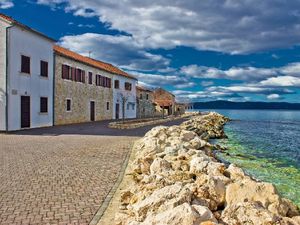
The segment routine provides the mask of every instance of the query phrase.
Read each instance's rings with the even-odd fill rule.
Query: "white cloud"
[[[276,100],[281,99],[281,96],[277,94],[271,94],[267,96],[267,99],[272,100]]]
[[[118,65],[124,69],[131,70],[149,71],[153,71],[161,69],[166,69],[170,62],[170,60],[160,55],[150,53],[142,49],[140,45],[131,37],[122,35],[118,36],[107,35],[92,33],[86,33],[81,35],[65,36],[60,39],[60,44],[65,47],[84,55],[88,55],[91,51],[91,57]]]
[[[261,81],[260,84],[263,86],[267,86],[284,87],[300,87],[300,77],[286,76],[277,76],[279,77],[275,77],[269,78],[266,80]]]
[[[211,81],[203,81],[202,80],[201,85],[205,87],[210,86],[211,86],[215,83]]]
[[[146,48],[173,48],[177,46],[186,46],[195,48],[199,50],[210,50],[234,54],[255,52],[278,48],[284,48],[294,46],[299,44],[300,27],[299,23],[300,19],[300,1],[264,0],[266,1],[256,0],[237,1],[227,0],[222,1],[216,0],[209,0],[205,1],[193,0],[186,1],[180,0],[175,1],[171,0],[160,1],[158,0],[146,0],[142,1],[130,0],[121,0],[117,1],[107,0],[37,0],[39,4],[53,5],[64,7],[66,11],[78,16],[89,17],[96,16],[110,28],[125,32],[131,35],[139,43]]]
[[[0,0],[0,9],[6,9],[14,7],[14,4],[12,0]]]

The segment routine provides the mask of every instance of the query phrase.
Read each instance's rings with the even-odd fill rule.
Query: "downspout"
[[[9,46],[8,41],[9,28],[13,27],[13,25],[11,26],[6,27],[6,74],[5,83],[6,81],[5,90],[6,88],[5,92],[6,98],[5,113],[6,113],[5,120],[6,132],[8,132],[8,65],[9,67],[8,59],[9,61],[8,53],[9,55],[8,46]]]
[[[52,101],[52,126],[56,125],[55,124],[55,76],[56,60],[56,56],[54,50],[53,52],[53,91],[52,96],[53,94]]]

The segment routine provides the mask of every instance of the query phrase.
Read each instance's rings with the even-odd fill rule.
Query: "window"
[[[22,55],[21,58],[21,72],[24,73],[30,74],[30,57]]]
[[[48,98],[46,97],[41,97],[40,100],[40,113],[47,113],[48,111]]]
[[[131,104],[127,103],[127,110],[129,110],[129,105]]]
[[[141,92],[140,97],[141,100],[143,97]]]
[[[71,99],[67,99],[66,102],[66,111],[71,111]]]
[[[135,105],[136,104],[132,103],[132,110],[135,110]]]
[[[131,91],[132,89],[132,84],[128,82],[125,82],[125,90]]]
[[[91,84],[92,84],[93,80],[93,78],[92,74],[93,76],[92,72],[89,72],[88,75],[88,83]]]
[[[40,61],[40,75],[44,77],[48,77],[48,62],[44,61]]]
[[[111,78],[108,78],[100,75],[96,75],[96,86],[99,86],[111,88]]]
[[[70,66],[66,65],[63,64],[62,67],[62,79],[71,79],[70,72]]]
[[[149,96],[150,95],[146,94],[146,100],[149,100]]]
[[[115,89],[119,89],[119,80],[115,80],[114,83],[114,87]]]
[[[110,106],[109,102],[107,102],[106,107],[107,110],[109,110]]]

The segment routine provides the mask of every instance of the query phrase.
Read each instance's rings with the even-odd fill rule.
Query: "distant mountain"
[[[211,101],[207,102],[195,102],[194,105],[194,109],[278,109],[285,110],[283,109],[290,110],[300,110],[300,103],[296,103],[278,102],[241,102],[221,101]]]

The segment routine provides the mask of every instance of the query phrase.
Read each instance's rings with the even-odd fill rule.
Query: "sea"
[[[300,111],[274,110],[226,110],[202,109],[198,111],[215,111],[232,119],[225,127],[225,131],[229,139],[218,140],[219,144],[224,145],[229,149],[225,152],[218,152],[217,155],[221,159],[234,164],[244,169],[245,172],[259,180],[273,183],[282,196],[291,200],[300,207]]]

